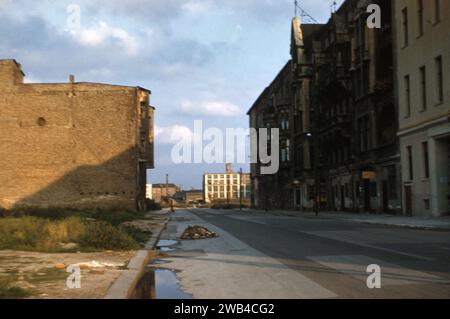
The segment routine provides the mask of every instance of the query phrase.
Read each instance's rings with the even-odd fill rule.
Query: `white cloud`
[[[189,1],[184,4],[183,3],[182,9],[188,13],[191,14],[202,14],[206,13],[210,10],[211,6],[211,5],[210,1],[204,1],[206,0],[198,1],[200,0],[195,0],[193,1]]]
[[[130,55],[136,55],[139,49],[139,45],[136,39],[123,29],[108,26],[105,22],[101,21],[98,24],[88,28],[82,28],[78,29],[70,30],[70,33],[76,41],[85,46],[96,47],[105,45],[109,42],[121,46]]]
[[[161,127],[155,126],[155,139],[158,144],[172,145],[176,144],[181,141],[186,140],[194,141],[194,134],[191,129],[185,126],[177,125],[166,127]]]
[[[183,113],[189,115],[197,115],[216,116],[231,117],[235,116],[242,115],[242,110],[236,105],[232,103],[225,101],[202,101],[195,103],[189,100],[183,100],[179,105],[178,109]]]
[[[40,79],[36,77],[32,74],[27,74],[24,78],[24,83],[41,83],[44,82]]]

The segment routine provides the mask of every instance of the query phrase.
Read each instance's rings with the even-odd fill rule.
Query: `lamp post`
[[[242,168],[240,168],[239,175],[240,175],[239,182],[240,183],[239,188],[239,199],[240,211],[242,211],[242,184],[243,186],[242,180],[243,172]]]

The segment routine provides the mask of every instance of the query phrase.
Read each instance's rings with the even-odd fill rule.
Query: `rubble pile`
[[[190,240],[205,239],[214,238],[218,237],[218,235],[204,227],[198,226],[189,226],[183,233],[181,237],[182,240]]]

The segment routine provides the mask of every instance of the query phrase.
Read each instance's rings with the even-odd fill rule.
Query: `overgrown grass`
[[[86,220],[80,217],[70,217],[60,220],[53,220],[35,217],[25,216],[26,217],[14,218],[9,217],[0,219],[0,250],[10,249],[15,250],[52,252],[68,252],[61,245],[69,242],[78,244],[77,250],[85,251],[106,250],[128,250],[140,248],[138,242],[124,229],[107,222]]]

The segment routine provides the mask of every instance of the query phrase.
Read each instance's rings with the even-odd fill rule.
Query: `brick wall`
[[[138,88],[87,83],[63,84],[20,84],[8,87],[6,74],[15,72],[1,72],[4,62],[0,67],[0,141],[0,207],[10,209],[24,206],[85,208],[84,207],[120,208],[137,209],[145,198],[145,169],[153,166],[152,151],[153,134],[149,133],[152,123],[153,110],[148,106],[141,106],[141,100],[148,99],[149,92]],[[146,142],[141,142],[144,135]]]

